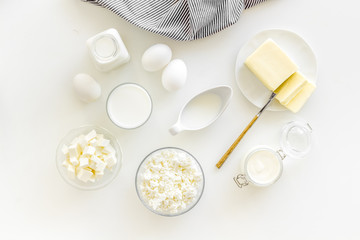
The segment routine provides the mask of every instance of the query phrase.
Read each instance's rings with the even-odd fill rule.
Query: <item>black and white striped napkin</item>
[[[200,39],[218,32],[231,25],[237,22],[243,9],[249,8],[266,0],[82,0],[82,1],[94,3],[108,9],[133,24],[144,29],[176,40],[185,41]]]

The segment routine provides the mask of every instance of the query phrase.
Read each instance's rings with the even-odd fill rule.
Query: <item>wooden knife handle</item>
[[[260,114],[257,114],[246,127],[239,136],[229,148],[218,162],[216,165],[216,166],[219,170],[228,157],[232,152],[244,136],[251,127],[255,122],[258,119],[259,115]]]

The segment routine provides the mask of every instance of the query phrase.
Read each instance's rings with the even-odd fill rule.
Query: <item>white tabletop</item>
[[[359,101],[359,73],[360,33],[358,29],[360,3],[356,1],[271,0],[244,12],[236,24],[213,36],[192,42],[177,42],[142,30],[126,22],[107,10],[81,1],[45,0],[21,1],[2,0],[0,4],[0,83],[0,127],[1,196],[0,201],[0,239],[239,239],[360,239],[360,230],[358,224],[360,193],[358,185],[360,180],[359,141],[360,126]],[[257,32],[270,28],[279,28],[294,31],[304,38],[314,50],[318,60],[319,74],[317,89],[304,108],[297,114],[286,112],[265,112],[219,171],[214,165],[258,110],[242,96],[235,82],[234,67],[237,54],[242,45]],[[205,191],[198,205],[189,212],[179,217],[169,218],[156,215],[146,209],[136,195],[134,181],[138,165],[149,152],[164,146],[180,147],[192,153],[202,165],[206,179]],[[122,146],[124,160],[120,175],[108,186],[98,191],[80,191],[66,184],[58,174],[55,164],[55,151],[60,140],[69,130],[88,123],[103,126],[115,134]],[[313,150],[304,160],[285,159],[282,178],[271,187],[263,188],[250,187],[238,189],[231,178],[239,172],[241,158],[250,148],[263,144],[278,148],[281,126],[292,120],[308,121],[313,128]],[[235,90],[231,103],[222,116],[208,128],[195,132],[184,132],[174,137],[167,130],[176,120],[181,107],[190,97],[204,89],[221,84],[230,85]],[[106,116],[105,103],[108,93],[117,85],[124,82],[135,82],[145,87],[153,97],[154,109],[150,120],[141,128],[130,131],[119,129]],[[188,67],[188,82],[179,92],[168,93],[161,87],[161,73],[148,73],[142,69],[140,61],[142,53],[150,46],[159,42],[168,44],[172,48],[174,58],[184,59]],[[88,38],[112,26],[119,31],[131,55],[131,62],[107,74],[97,71],[90,60],[85,43]],[[94,103],[85,104],[78,100],[72,91],[72,78],[79,72],[88,73],[98,80],[102,88],[102,97]]]

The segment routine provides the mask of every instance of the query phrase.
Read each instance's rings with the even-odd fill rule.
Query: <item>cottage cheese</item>
[[[200,195],[201,188],[203,183],[203,177],[202,172],[194,158],[187,153],[179,149],[160,149],[149,156],[143,164],[138,181],[138,185],[139,193],[150,208],[157,212],[175,214],[184,211],[193,204]]]
[[[78,179],[83,182],[94,182],[101,178],[104,174],[106,168],[110,170],[116,165],[117,159],[115,150],[108,139],[104,138],[103,134],[98,134],[95,130],[91,130],[88,134],[79,136],[72,140],[69,146],[65,145],[61,149],[63,154],[65,155],[65,159],[62,165],[67,169],[68,177],[71,179]]]

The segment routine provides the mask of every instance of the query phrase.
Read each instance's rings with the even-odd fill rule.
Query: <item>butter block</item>
[[[90,146],[86,146],[83,152],[83,155],[86,156],[90,156],[94,155],[94,154],[96,150],[94,147]]]
[[[112,168],[116,163],[117,162],[117,158],[116,158],[115,154],[109,154],[111,155],[107,155],[104,159],[105,163],[106,163],[108,168]]]
[[[316,86],[314,83],[307,81],[304,86],[296,96],[287,104],[284,106],[287,108],[291,111],[295,113],[299,111],[300,110],[316,88]]]
[[[91,176],[93,176],[93,175],[92,171],[84,169],[85,168],[81,168],[78,173],[77,176],[78,179],[84,182],[86,182],[90,180]]]
[[[79,154],[81,153],[81,149],[78,144],[72,144],[74,145],[70,145],[68,148],[68,150],[70,158],[78,158]]]
[[[274,91],[287,79],[294,73],[297,71],[298,67],[274,41],[269,38],[246,59],[245,64],[254,74],[269,90]]]
[[[79,160],[75,157],[70,157],[70,160],[69,160],[71,164],[75,167],[79,164]]]
[[[85,140],[88,142],[97,136],[97,134],[95,130],[90,131],[85,137]]]
[[[69,150],[67,146],[65,145],[63,145],[61,150],[64,155],[67,156],[69,154]]]
[[[70,179],[75,179],[76,174],[75,173],[75,167],[70,164],[67,166],[67,170],[68,176]]]
[[[277,94],[275,98],[283,105],[285,105],[289,103],[302,89],[305,85],[307,81],[307,79],[301,74],[298,72],[296,72],[292,75],[274,91]]]
[[[80,157],[79,162],[79,166],[80,168],[84,168],[89,166],[89,159],[85,157]]]

